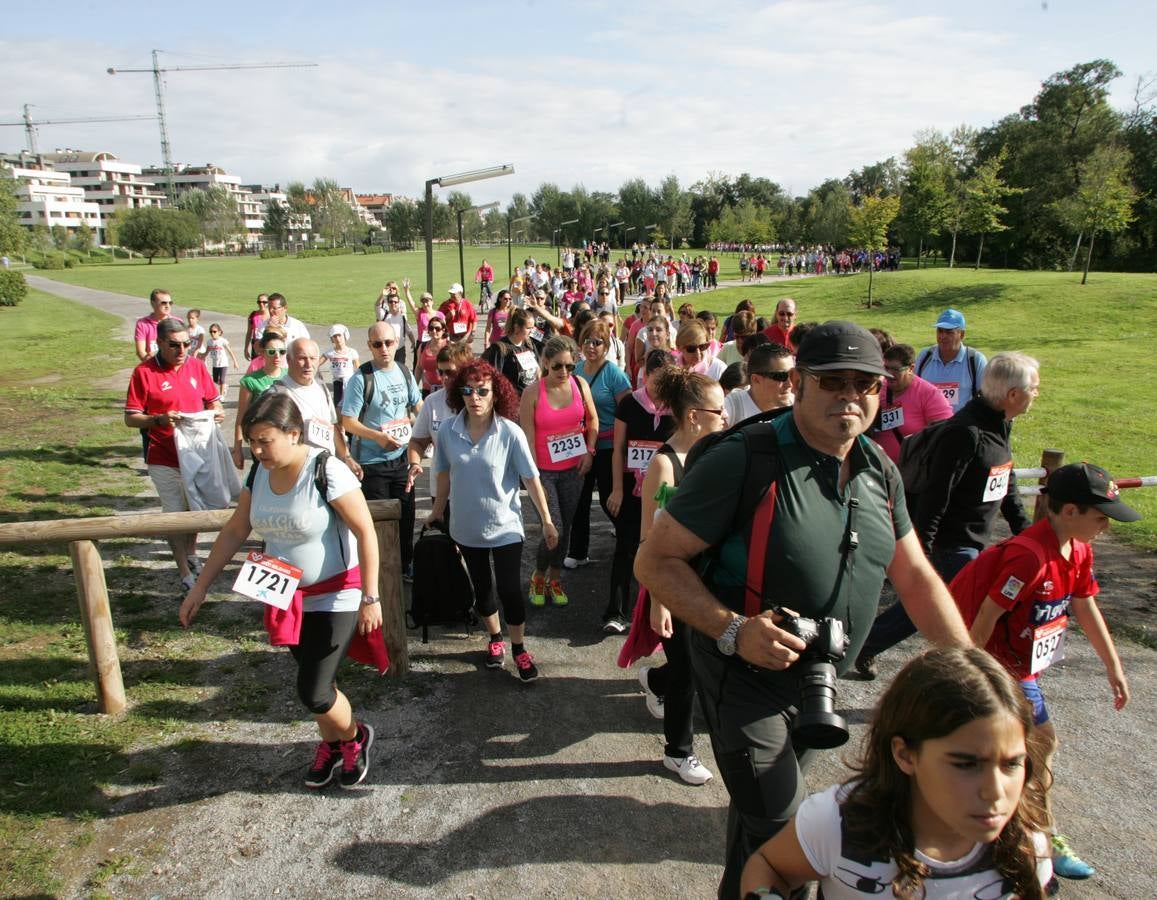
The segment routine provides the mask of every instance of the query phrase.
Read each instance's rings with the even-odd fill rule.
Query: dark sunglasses
[[[573,373],[577,366],[574,364],[555,363],[550,366],[551,371],[557,372],[565,368],[568,373]]]
[[[373,349],[380,349],[384,347],[390,347],[398,344],[397,340],[377,340],[375,341],[370,341],[369,346]]]
[[[461,394],[465,397],[476,395],[483,398],[488,396],[492,393],[492,388],[484,387],[478,387],[464,386],[460,388]]]
[[[586,339],[583,343],[585,345],[583,346],[600,347],[604,345],[604,341],[601,339],[595,338]]]
[[[860,375],[849,377],[839,375],[815,373],[804,369],[806,374],[816,379],[822,391],[835,393],[842,392],[850,385],[858,394],[869,395],[877,395],[881,388],[881,382],[878,377],[867,375]]]
[[[188,349],[192,345],[192,341],[190,340],[182,342],[171,340],[167,342],[170,349]]]
[[[700,354],[705,353],[710,347],[710,343],[702,343],[704,344],[693,345],[688,345],[682,348],[682,352],[687,353],[692,352],[696,352]]]
[[[790,371],[775,371],[773,372],[753,372],[749,373],[749,377],[758,375],[759,376],[766,377],[778,382],[786,382],[789,378]]]
[[[437,371],[438,375],[443,378],[447,378],[453,376],[457,370],[453,368],[445,369],[438,368]]]
[[[288,353],[286,348],[265,348],[265,354],[270,357],[277,356],[284,356]]]
[[[432,333],[440,333],[445,331],[444,327],[440,326],[431,326],[427,329]]]

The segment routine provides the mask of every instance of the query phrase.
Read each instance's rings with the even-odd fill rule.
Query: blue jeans
[[[901,602],[897,602],[877,616],[867,639],[860,653],[860,659],[877,656],[916,633],[916,629]],[[969,562],[977,557],[980,551],[972,547],[955,547],[951,548],[933,548],[931,563],[946,584]]]

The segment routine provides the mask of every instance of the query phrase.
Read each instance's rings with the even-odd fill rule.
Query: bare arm
[[[925,556],[914,531],[899,540],[891,563],[888,568],[888,575],[907,613],[920,632],[932,643],[942,646],[970,647],[972,643],[952,596]]]
[[[448,470],[438,472],[437,481],[436,500],[426,522],[439,521],[444,521],[444,515],[448,502],[451,485],[451,476]]]
[[[362,593],[367,596],[379,596],[379,548],[373,521],[364,496],[360,490],[352,490],[330,502],[331,506],[350,530],[356,541],[362,581]],[[382,620],[381,603],[360,606],[358,624],[359,633],[366,634],[380,627]]]
[[[226,344],[225,348],[232,362],[233,368],[237,369],[240,368],[239,364],[230,344]]]
[[[1123,709],[1129,701],[1130,693],[1121,662],[1106,624],[1094,599],[1090,597],[1073,598],[1070,605],[1077,620],[1104,666],[1114,697],[1114,707],[1118,710]]]
[[[820,875],[811,866],[799,840],[794,817],[775,836],[766,842],[748,859],[741,876],[740,897],[765,887],[774,888],[785,897],[793,890],[811,881],[819,881]]]
[[[362,423],[356,416],[342,415],[340,424],[345,431],[357,437],[374,442],[387,451],[397,450],[402,445],[382,431],[376,431]]]
[[[999,619],[1007,612],[989,597],[985,597],[969,632],[974,645],[981,648],[986,647]]]
[[[532,389],[526,390],[521,395],[519,407],[519,423],[523,431],[532,454],[534,453],[536,433],[534,418],[537,405],[538,391],[537,384]]]
[[[616,418],[614,425],[614,445],[612,459],[612,491],[607,500],[607,507],[613,516],[617,516],[622,501],[625,461],[627,448],[626,429],[626,422]]]

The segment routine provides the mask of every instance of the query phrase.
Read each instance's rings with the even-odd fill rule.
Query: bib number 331
[[[234,592],[251,599],[263,602],[282,610],[288,609],[299,584],[302,573],[301,569],[282,560],[255,551],[248,554],[233,586]]]

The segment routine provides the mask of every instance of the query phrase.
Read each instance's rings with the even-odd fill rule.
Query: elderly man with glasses
[[[785,347],[791,347],[789,335],[797,321],[797,309],[795,301],[790,298],[783,298],[777,304],[774,316],[774,322],[764,330],[770,341],[777,343]]]

